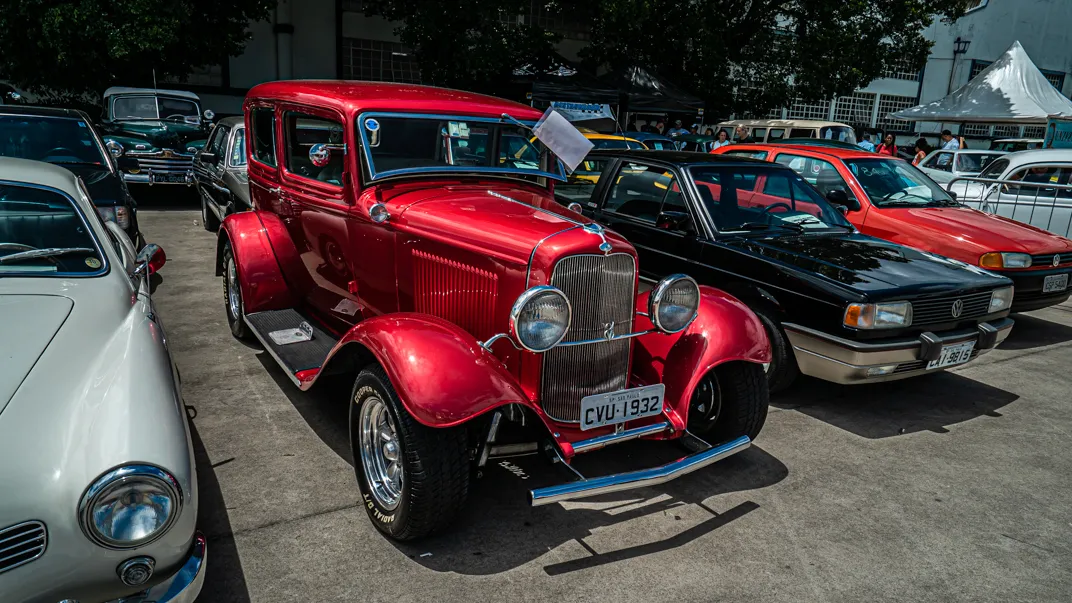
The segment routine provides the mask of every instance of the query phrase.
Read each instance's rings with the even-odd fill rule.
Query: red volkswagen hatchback
[[[1030,311],[1061,303],[1070,297],[1069,281],[1072,270],[1072,241],[1041,229],[964,206],[927,176],[906,161],[864,151],[823,146],[747,144],[723,147],[712,152],[769,160],[789,166],[802,175],[830,200],[847,208],[846,218],[863,233],[988,269],[1010,278],[1016,286],[1012,312]]]

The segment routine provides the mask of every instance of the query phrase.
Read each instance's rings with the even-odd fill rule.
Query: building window
[[[993,130],[993,136],[997,138],[1015,138],[1020,137],[1020,126],[1008,125],[1004,126],[995,126]]]
[[[1041,139],[1045,137],[1045,126],[1026,126],[1024,128],[1022,137],[1025,138]]]
[[[420,72],[417,62],[404,46],[398,43],[363,39],[344,38],[342,52],[342,70],[344,79],[409,83],[420,83]]]
[[[585,23],[568,17],[566,12],[547,7],[547,3],[534,0],[530,5],[529,10],[520,14],[514,14],[500,13],[500,21],[507,24],[526,25],[532,25],[560,35],[566,39],[584,41],[590,40],[590,29]]]
[[[835,105],[834,121],[857,126],[870,126],[876,95],[873,93],[857,92],[850,96],[837,97]]]
[[[967,136],[982,136],[986,137],[991,136],[991,126],[980,124],[965,124],[962,128],[960,134]]]
[[[827,120],[829,115],[830,101],[826,100],[810,103],[797,100],[790,107],[788,113],[788,119],[798,119]]]
[[[973,79],[981,73],[984,69],[993,63],[990,61],[974,60],[973,58],[971,65],[971,69],[969,77],[969,81]]]
[[[1066,73],[1039,69],[1049,82],[1060,92],[1063,88]],[[991,65],[992,61],[973,60],[969,80],[973,79],[987,67]]]
[[[912,107],[916,105],[916,98],[909,96],[887,95],[881,95],[878,102],[879,106],[879,112],[878,127],[885,131],[898,132],[912,132],[912,122],[893,119],[886,117],[891,113]]]
[[[913,70],[908,67],[906,59],[897,58],[892,66],[883,72],[881,77],[888,78],[911,81],[918,81],[920,74],[918,70]]]

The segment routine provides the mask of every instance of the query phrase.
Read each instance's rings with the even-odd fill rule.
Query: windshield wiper
[[[6,264],[26,260],[45,258],[76,253],[95,253],[96,250],[91,248],[40,248],[11,254],[4,256],[0,256],[0,264]]]
[[[725,234],[746,231],[763,231],[778,228],[789,230],[796,233],[800,233],[804,231],[804,227],[793,223],[774,224],[761,222],[746,222],[736,226],[731,230],[727,230],[719,231]]]

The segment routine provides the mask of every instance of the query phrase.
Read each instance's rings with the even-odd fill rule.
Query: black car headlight
[[[685,329],[697,315],[700,298],[700,294],[697,283],[690,277],[682,274],[675,274],[666,277],[655,287],[650,296],[648,304],[648,312],[650,320],[657,329],[665,333],[676,333]]]
[[[166,471],[152,465],[128,465],[110,471],[96,480],[84,493],[79,506],[79,522],[85,535],[101,547],[113,549],[128,549],[143,546],[160,538],[169,530],[178,516],[182,505],[181,489],[176,479]]]
[[[571,306],[563,292],[552,286],[541,285],[529,289],[522,293],[511,309],[509,328],[511,334],[522,347],[532,352],[545,352],[561,342],[569,328],[571,320]]]
[[[118,158],[124,154],[124,149],[123,145],[113,140],[107,140],[105,145],[109,152],[112,156]]]

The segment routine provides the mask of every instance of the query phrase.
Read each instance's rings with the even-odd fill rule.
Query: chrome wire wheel
[[[230,256],[226,268],[226,280],[228,309],[233,320],[241,320],[241,297],[234,258]]]
[[[372,396],[366,399],[361,409],[359,428],[361,463],[371,494],[381,506],[388,510],[394,510],[400,502],[404,480],[404,472],[401,445],[395,423],[386,405],[378,397]]]

